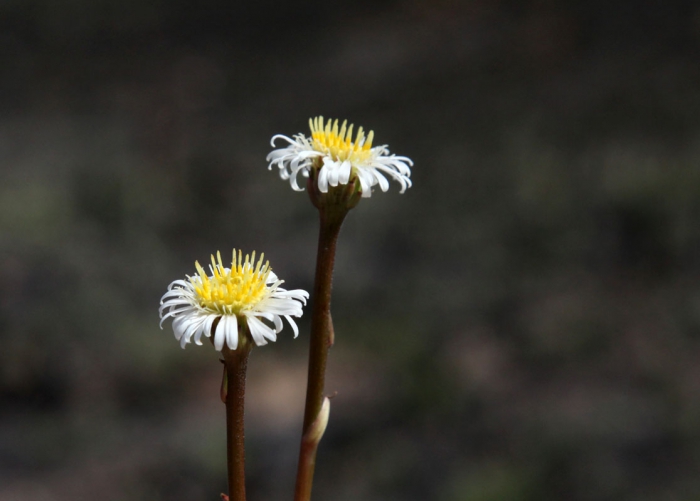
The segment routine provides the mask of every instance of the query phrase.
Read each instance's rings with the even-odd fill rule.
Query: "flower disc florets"
[[[201,345],[201,337],[214,335],[214,347],[220,352],[225,343],[233,351],[239,346],[239,325],[246,325],[257,346],[267,344],[267,340],[276,341],[276,335],[283,327],[281,316],[285,317],[293,329],[295,338],[298,334],[298,328],[292,317],[300,317],[308,295],[307,291],[299,290],[287,291],[279,286],[284,282],[278,279],[264,259],[264,253],[255,263],[255,253],[243,257],[241,252],[234,249],[231,267],[225,267],[218,251],[216,260],[212,254],[209,276],[198,262],[194,263],[198,274],[171,283],[161,301],[160,313],[162,329],[163,320],[173,317],[173,332],[183,348],[193,339],[196,344]],[[261,318],[273,323],[274,328],[261,320]]]
[[[363,198],[371,197],[371,188],[378,184],[382,191],[388,191],[389,183],[385,174],[397,181],[401,186],[401,194],[413,184],[410,179],[412,162],[409,158],[390,154],[386,145],[371,147],[374,136],[373,130],[366,136],[360,126],[353,142],[353,125],[348,126],[345,120],[340,127],[337,119],[324,122],[323,116],[308,120],[312,137],[307,137],[300,133],[291,138],[283,135],[274,135],[270,144],[275,147],[276,139],[282,139],[290,144],[286,147],[273,150],[267,157],[270,170],[274,164],[279,168],[281,179],[289,180],[293,189],[303,192],[304,187],[299,187],[297,180],[298,175],[309,177],[311,170],[315,171],[319,191],[326,194],[329,188],[347,184],[356,178],[359,182]]]

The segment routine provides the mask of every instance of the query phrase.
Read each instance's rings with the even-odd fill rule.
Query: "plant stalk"
[[[320,226],[315,279],[312,299],[310,347],[306,401],[295,491],[295,501],[310,501],[318,444],[325,428],[325,421],[319,435],[319,420],[324,398],[323,394],[328,352],[334,341],[333,328],[330,310],[332,280],[337,240],[346,212],[332,214],[320,209]]]
[[[224,375],[227,385],[225,398],[226,410],[227,445],[227,462],[229,497],[231,501],[246,501],[245,484],[244,422],[244,410],[245,390],[247,363],[252,343],[242,342],[236,350],[231,350],[226,347],[221,351],[224,356],[225,371]]]

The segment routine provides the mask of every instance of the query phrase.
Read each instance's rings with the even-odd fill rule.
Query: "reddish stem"
[[[295,491],[295,501],[309,501],[311,493],[317,449],[320,438],[312,439],[314,423],[319,415],[324,399],[323,393],[328,352],[333,343],[333,329],[330,309],[332,280],[337,240],[346,211],[329,218],[327,211],[320,210],[321,219],[311,317],[310,350],[305,411]]]

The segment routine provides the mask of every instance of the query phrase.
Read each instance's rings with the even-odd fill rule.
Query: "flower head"
[[[389,183],[385,174],[397,181],[401,186],[401,194],[413,184],[410,179],[412,162],[409,158],[390,154],[386,145],[371,147],[374,136],[373,130],[366,136],[360,126],[353,142],[353,125],[347,126],[347,120],[339,127],[339,120],[329,120],[324,123],[324,117],[320,116],[309,120],[311,136],[307,137],[300,133],[291,138],[283,135],[274,135],[271,141],[273,148],[278,138],[290,143],[285,147],[273,150],[267,157],[270,170],[274,164],[279,168],[281,179],[289,180],[293,190],[304,191],[297,183],[298,174],[308,178],[312,170],[316,171],[319,192],[327,193],[329,188],[347,184],[355,179],[359,180],[362,196],[366,198],[371,197],[371,188],[378,184],[383,192],[388,191]]]
[[[243,258],[241,252],[234,249],[230,268],[224,266],[219,251],[216,260],[212,254],[209,276],[198,262],[194,263],[198,273],[183,280],[177,280],[171,283],[162,298],[160,307],[161,329],[166,318],[172,317],[174,334],[183,348],[194,338],[195,344],[202,345],[201,337],[214,335],[214,347],[220,352],[225,344],[233,351],[239,346],[239,324],[246,325],[255,344],[259,346],[267,344],[267,340],[276,341],[276,334],[284,328],[281,316],[285,317],[293,329],[295,339],[298,334],[298,328],[292,317],[300,317],[309,294],[301,289],[288,291],[280,287],[283,282],[273,273],[263,254],[255,263],[255,252]],[[261,319],[271,322],[271,327]]]

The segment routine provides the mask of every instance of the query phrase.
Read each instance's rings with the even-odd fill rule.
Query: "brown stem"
[[[294,501],[306,501],[310,500],[317,448],[318,443],[309,443],[302,438],[300,450],[296,484]]]
[[[328,352],[333,343],[333,330],[330,309],[332,279],[337,239],[346,212],[332,214],[320,209],[321,218],[311,318],[310,350],[305,411],[295,492],[295,501],[309,501],[313,479],[317,448],[320,436],[313,440],[309,439],[313,434],[314,423],[319,416],[324,399],[323,392]]]
[[[231,350],[225,346],[222,351],[225,365],[225,375],[227,382],[226,400],[227,452],[229,496],[231,501],[246,501],[245,488],[244,419],[244,403],[247,362],[252,343],[246,342],[247,332],[242,329],[239,333],[240,342],[237,350]]]

